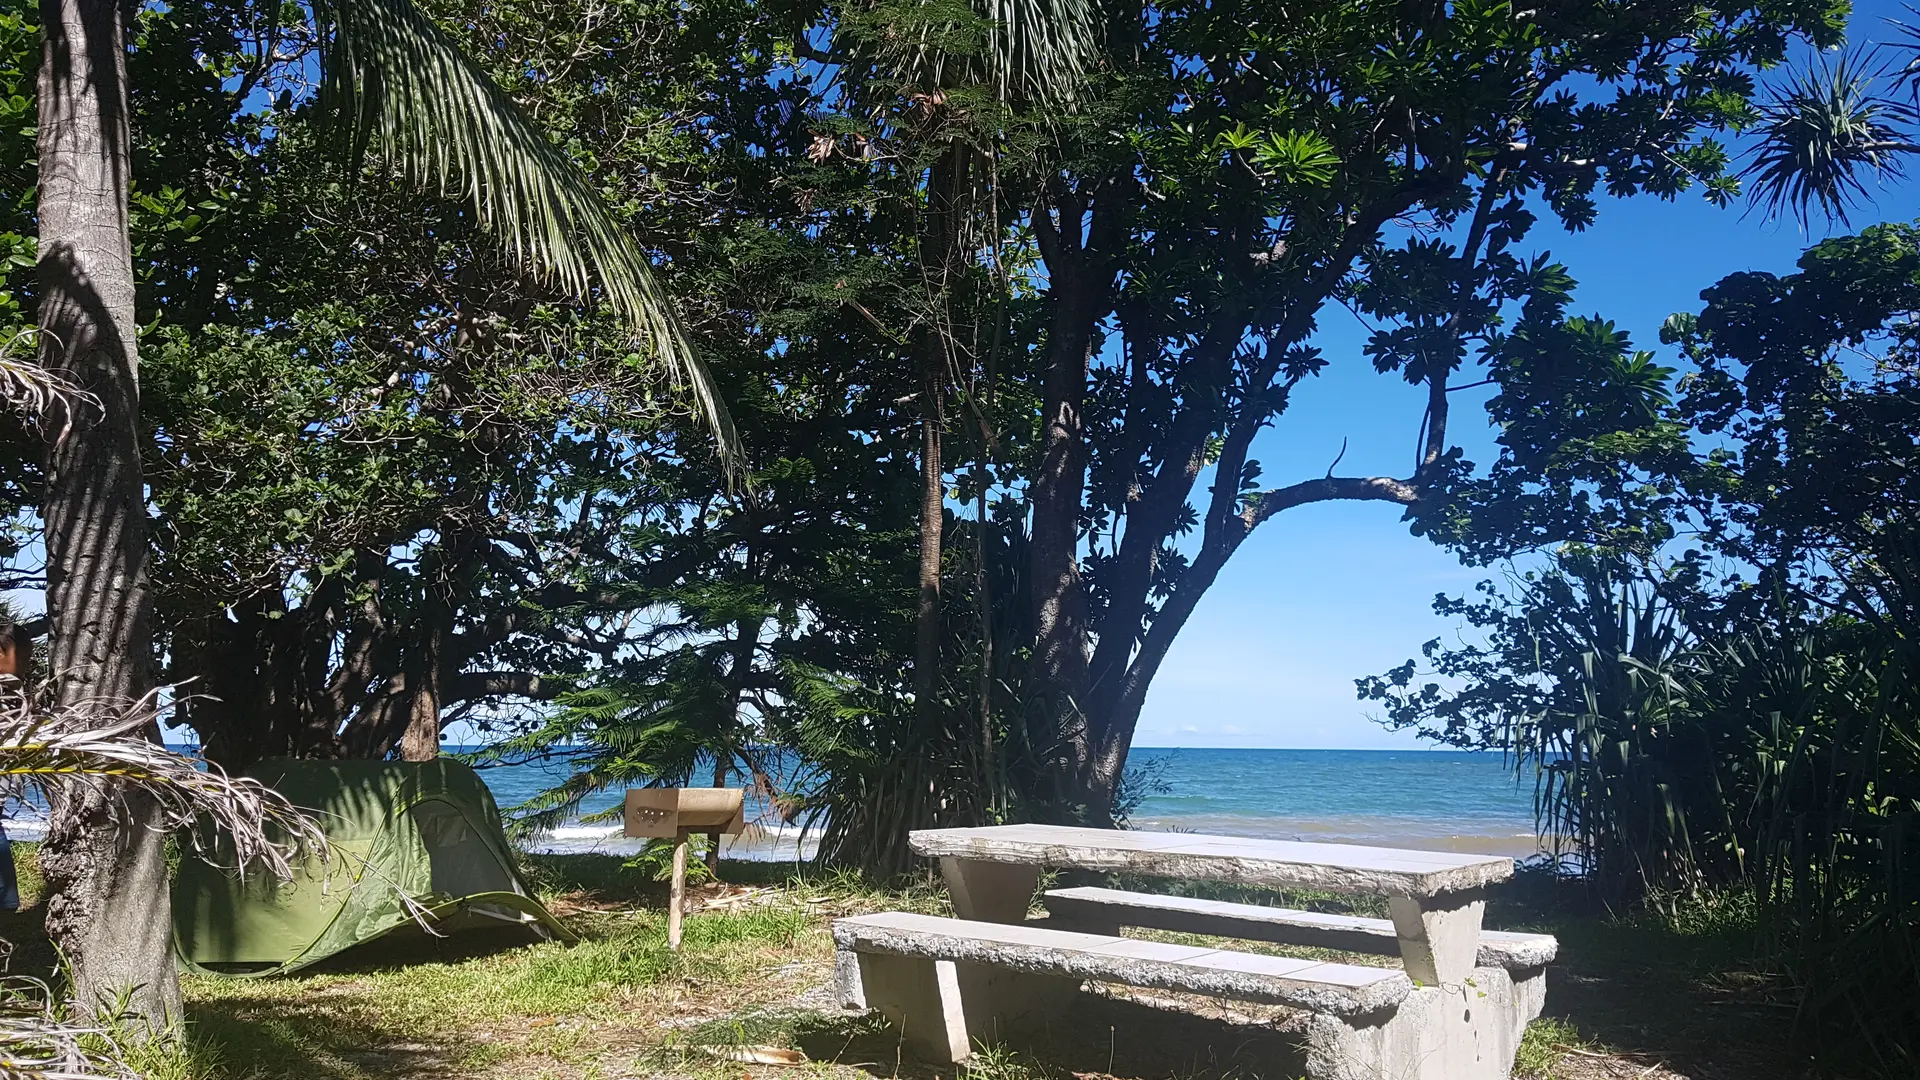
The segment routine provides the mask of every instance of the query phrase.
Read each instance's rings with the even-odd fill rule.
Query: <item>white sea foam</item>
[[[758,861],[789,861],[812,858],[817,850],[818,831],[804,834],[799,827],[786,825],[751,825],[742,836],[722,838],[722,855],[728,859]],[[583,825],[575,823],[558,827],[528,843],[525,849],[533,853],[631,855],[640,852],[648,842],[645,838],[626,838],[620,825]]]
[[[47,821],[39,818],[16,818],[5,821],[5,830],[9,840],[26,841],[39,841],[44,839],[47,831]]]

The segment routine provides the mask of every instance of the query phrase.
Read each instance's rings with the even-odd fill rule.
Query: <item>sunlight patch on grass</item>
[[[1515,1077],[1527,1080],[1558,1080],[1558,1067],[1571,1049],[1588,1049],[1592,1044],[1583,1038],[1575,1025],[1564,1019],[1542,1017],[1529,1024],[1515,1056],[1513,1072]]]
[[[542,943],[477,957],[339,970],[262,980],[226,980],[196,975],[184,981],[196,1032],[219,1052],[232,1077],[314,1077],[318,1080],[346,1080],[403,1074],[414,1061],[461,1059],[470,1073],[526,1056],[584,1063],[605,1048],[584,1039],[584,1024],[618,1019],[643,1002],[665,997],[688,1009],[702,993],[719,996],[715,1009],[740,1005],[742,981],[766,982],[766,972],[794,959],[830,955],[831,940],[803,909],[787,906],[695,915],[687,920],[684,949],[676,955],[665,947],[665,915],[651,911],[576,920],[584,939],[576,946]],[[177,1080],[202,1080],[185,1072]],[[493,1041],[473,1037],[483,1030]]]

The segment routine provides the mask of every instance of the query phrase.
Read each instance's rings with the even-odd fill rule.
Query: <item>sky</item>
[[[1150,690],[1134,741],[1140,747],[1256,747],[1402,749],[1423,746],[1412,734],[1390,732],[1373,720],[1378,706],[1357,700],[1353,681],[1417,657],[1424,641],[1461,634],[1461,625],[1432,614],[1435,593],[1458,594],[1488,575],[1408,532],[1399,508],[1390,505],[1334,503],[1301,507],[1276,516],[1256,530],[1230,562],[1181,633]],[[1852,214],[1852,228],[1816,221],[1805,234],[1795,222],[1767,222],[1741,205],[1721,211],[1690,191],[1669,203],[1650,198],[1603,200],[1596,225],[1582,234],[1566,234],[1546,215],[1527,240],[1531,251],[1550,251],[1580,283],[1570,312],[1605,316],[1630,332],[1637,347],[1659,350],[1658,330],[1669,313],[1699,309],[1699,292],[1728,274],[1747,269],[1789,273],[1804,246],[1826,235],[1849,233],[1876,221],[1920,218],[1920,184],[1910,182],[1875,188],[1875,202]],[[1322,376],[1295,389],[1289,413],[1253,447],[1269,486],[1323,475],[1347,440],[1342,475],[1408,475],[1423,407],[1422,393],[1392,376],[1375,375],[1359,350],[1365,334],[1350,315],[1324,313],[1319,341],[1331,363]],[[1451,427],[1472,461],[1488,462],[1492,444],[1480,403],[1455,396]],[[1857,1],[1849,35],[1854,42],[1889,38],[1884,19],[1909,13],[1885,0]]]

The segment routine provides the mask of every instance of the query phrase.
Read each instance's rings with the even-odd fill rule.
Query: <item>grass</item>
[[[1291,1080],[1299,1071],[1292,1037],[1255,1022],[1270,1018],[1246,1008],[1171,1014],[1159,1003],[1092,995],[1074,1014],[1017,1043],[991,1046],[959,1069],[918,1064],[884,1023],[839,1012],[827,989],[833,955],[828,925],[835,916],[884,909],[947,912],[946,895],[933,874],[879,888],[848,875],[794,876],[790,867],[729,863],[725,885],[696,890],[708,908],[689,917],[682,952],[665,949],[664,885],[615,856],[534,856],[527,869],[544,901],[582,937],[575,947],[466,935],[445,939],[399,934],[289,977],[241,981],[190,975],[183,982],[193,1034],[184,1044],[150,1047],[138,1073],[153,1080],[625,1080],[671,1076],[697,1080],[934,1080]],[[1529,879],[1495,898],[1490,926],[1554,931],[1562,940],[1562,964],[1549,976],[1548,1013],[1526,1033],[1514,1074],[1527,1080],[1590,1080],[1615,1077],[1751,1080],[1819,1075],[1791,1052],[1783,986],[1750,962],[1751,916],[1737,901],[1678,905],[1667,917],[1611,918],[1562,883]],[[1206,886],[1196,894],[1320,910],[1378,914],[1341,897]],[[29,910],[0,930],[21,943],[16,971],[48,962]],[[771,1049],[803,1052],[809,1063],[786,1067],[751,1060]],[[39,897],[29,845],[19,845],[27,904]],[[1234,948],[1318,956],[1321,952],[1235,941]]]
[[[1564,1074],[1561,1064],[1573,1049],[1589,1049],[1588,1041],[1582,1038],[1576,1026],[1564,1018],[1547,1016],[1530,1024],[1515,1057],[1514,1074],[1536,1080],[1563,1080]]]

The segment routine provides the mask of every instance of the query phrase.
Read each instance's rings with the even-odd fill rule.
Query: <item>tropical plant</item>
[[[906,331],[916,367],[921,469],[919,579],[914,666],[915,722],[926,732],[939,725],[949,684],[942,671],[942,605],[947,485],[946,446],[952,395],[958,390],[979,390],[992,384],[999,335],[982,335],[996,303],[1004,309],[1006,280],[993,272],[1004,225],[999,218],[1004,146],[1020,141],[1038,113],[1070,108],[1099,53],[1098,4],[1086,0],[888,0],[846,19],[836,42],[863,75],[851,84],[855,112],[866,112],[874,123],[872,141],[900,164],[913,205],[919,289],[909,288],[913,325]],[[977,392],[966,413],[990,444],[997,438]],[[975,528],[989,527],[983,514]]]
[[[1542,569],[1511,572],[1504,586],[1484,581],[1475,600],[1437,597],[1434,611],[1443,617],[1462,618],[1486,639],[1448,647],[1437,638],[1424,646],[1430,680],[1416,686],[1413,660],[1382,676],[1358,680],[1361,697],[1383,702],[1389,727],[1415,729],[1423,737],[1461,748],[1500,750],[1520,777],[1534,777],[1538,829],[1591,878],[1617,896],[1635,898],[1687,893],[1707,883],[1713,855],[1698,824],[1696,796],[1714,791],[1710,757],[1689,742],[1694,734],[1674,721],[1677,668],[1696,639],[1683,614],[1697,596],[1703,570],[1696,558],[1671,567],[1616,551],[1574,547],[1557,552]]]
[[[1614,471],[1646,482],[1590,489],[1586,516],[1629,545],[1597,564],[1590,550],[1572,549],[1504,586],[1488,583],[1475,603],[1441,597],[1437,608],[1470,624],[1485,640],[1426,647],[1432,679],[1417,686],[1413,663],[1361,683],[1362,694],[1386,702],[1389,721],[1459,746],[1499,750],[1538,775],[1542,822],[1569,835],[1590,881],[1617,899],[1661,904],[1676,892],[1731,888],[1754,901],[1768,955],[1799,989],[1798,1031],[1834,1059],[1889,1077],[1911,1076],[1920,1057],[1914,987],[1920,963],[1920,729],[1920,496],[1914,489],[1920,421],[1920,228],[1889,223],[1812,246],[1792,274],[1736,273],[1705,292],[1702,312],[1670,319],[1666,334],[1692,368],[1658,412],[1724,447],[1665,458],[1673,471],[1648,478],[1645,458],[1621,457]],[[1649,509],[1687,508],[1716,558],[1691,553],[1669,568],[1655,556],[1672,538],[1637,526]],[[1600,448],[1636,449],[1634,439],[1581,440],[1576,455],[1601,464]],[[1509,553],[1528,558],[1525,529],[1508,536]],[[1742,568],[1748,577],[1707,575],[1708,565]],[[1668,492],[1645,502],[1641,487]]]
[[[1792,215],[1804,226],[1815,209],[1829,219],[1847,222],[1847,209],[1869,198],[1869,180],[1897,180],[1905,175],[1905,159],[1920,150],[1920,30],[1891,19],[1894,40],[1834,57],[1819,56],[1770,89],[1753,125],[1754,142],[1741,176],[1750,180],[1750,199],[1769,216]]]

